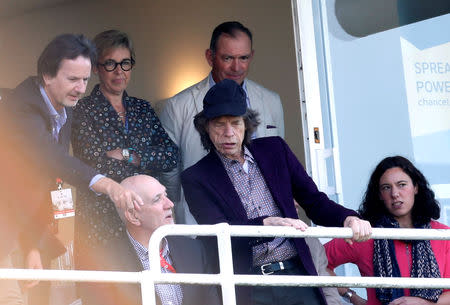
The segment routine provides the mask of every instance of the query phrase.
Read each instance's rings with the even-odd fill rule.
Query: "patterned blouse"
[[[126,112],[126,119],[124,124],[112,106],[96,85],[90,95],[79,101],[73,112],[72,136],[73,154],[94,168],[100,173],[119,182],[132,175],[145,174],[158,178],[161,172],[170,171],[176,167],[179,159],[179,152],[178,148],[166,133],[154,111],[147,101],[129,96],[124,92],[123,101]],[[113,204],[106,195],[97,196],[92,190],[80,189],[77,193],[76,220],[76,233],[75,242],[87,243],[91,246],[101,243],[105,244],[110,239],[124,234],[124,227]],[[105,153],[118,148],[130,148],[141,157],[140,166],[133,165],[124,160],[119,160],[107,157]]]
[[[110,103],[100,91],[98,84],[93,90],[90,96],[83,98],[74,109],[74,115],[72,129],[72,140],[74,155],[78,157],[91,166],[95,167],[97,171],[117,181],[137,173],[159,174],[158,172],[168,171],[176,167],[179,155],[177,147],[165,131],[150,104],[144,100],[128,96],[124,91],[123,102],[126,110],[128,122],[124,124]],[[118,148],[131,148],[141,156],[141,163],[139,168],[125,161],[109,158],[105,153]]]

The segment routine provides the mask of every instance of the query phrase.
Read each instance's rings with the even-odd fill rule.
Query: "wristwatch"
[[[123,160],[124,160],[128,162],[129,162],[130,156],[130,152],[128,148],[124,148],[123,150],[122,148],[122,152]]]
[[[351,300],[352,297],[355,293],[356,292],[351,289],[348,289],[342,296],[348,303],[352,303]]]

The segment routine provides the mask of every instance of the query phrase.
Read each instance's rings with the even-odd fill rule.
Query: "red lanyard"
[[[162,249],[160,252],[160,263],[161,267],[162,267],[167,270],[168,270],[173,273],[177,273],[176,272],[173,266],[166,261],[162,254]]]

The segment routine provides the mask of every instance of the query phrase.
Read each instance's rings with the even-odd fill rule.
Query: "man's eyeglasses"
[[[118,65],[120,65],[121,69],[124,71],[130,71],[133,67],[135,63],[134,59],[125,59],[120,62],[117,62],[111,59],[110,59],[101,64],[99,63],[98,65],[103,67],[107,72],[111,72],[115,70]]]

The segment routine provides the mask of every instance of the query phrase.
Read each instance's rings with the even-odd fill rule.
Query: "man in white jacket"
[[[260,115],[261,122],[253,137],[279,136],[284,138],[284,118],[282,106],[279,95],[246,78],[254,53],[252,46],[252,33],[240,23],[235,21],[219,24],[213,31],[209,48],[205,52],[206,59],[211,68],[211,73],[200,82],[184,90],[166,101],[160,117],[163,126],[173,141],[177,144],[181,151],[182,161],[179,169],[166,174],[164,181],[171,193],[177,193],[179,198],[171,198],[176,202],[175,209],[175,216],[177,223],[186,223],[191,224],[196,223],[189,211],[182,192],[179,181],[179,172],[193,165],[207,154],[201,144],[199,135],[194,126],[193,121],[194,116],[203,109],[203,99],[209,89],[216,83],[226,79],[232,79],[242,86],[246,94],[248,107],[257,111]]]

